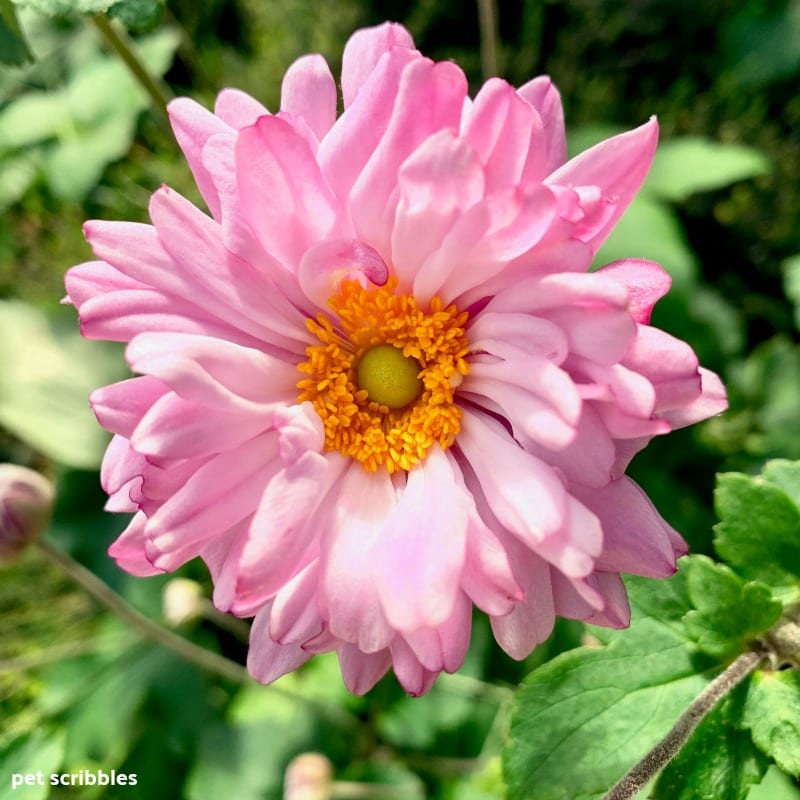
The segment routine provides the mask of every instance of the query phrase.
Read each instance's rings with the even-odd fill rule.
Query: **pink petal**
[[[270,638],[282,644],[298,643],[302,644],[322,633],[323,623],[317,601],[317,594],[320,577],[318,560],[313,560],[282,587],[275,597],[270,615],[269,630]]]
[[[297,277],[300,286],[306,296],[321,308],[327,309],[328,300],[338,292],[342,281],[349,280],[357,280],[365,289],[371,285],[384,286],[390,274],[387,265],[374,248],[358,239],[348,238],[325,239],[314,245],[304,254],[299,266]]]
[[[141,577],[161,574],[164,570],[155,567],[145,558],[145,527],[147,520],[143,512],[138,512],[126,528],[108,549],[108,554],[117,561],[119,567],[130,574]]]
[[[385,132],[353,187],[350,196],[350,207],[354,228],[358,236],[371,244],[385,258],[389,257],[394,214],[399,197],[397,190],[398,172],[405,159],[431,135],[443,129],[457,130],[467,89],[466,77],[455,64],[448,62],[433,63],[426,59],[418,59],[407,66],[402,75],[396,100]]]
[[[388,649],[368,654],[361,651],[355,646],[345,642],[338,648],[337,652],[342,673],[346,685],[349,691],[358,695],[362,695],[369,691],[385,675],[392,663],[391,654]]]
[[[448,129],[439,132],[427,139],[402,165],[398,178],[400,195],[391,240],[391,252],[393,265],[401,283],[400,290],[410,290],[413,283],[422,293],[433,294],[439,287],[424,287],[424,276],[418,274],[426,258],[438,248],[460,214],[480,200],[484,192],[484,173],[473,149]]]
[[[269,635],[269,628],[270,606],[265,606],[256,616],[251,629],[247,665],[248,671],[258,681],[265,684],[271,683],[283,675],[296,669],[311,658],[311,654],[302,649],[299,644],[281,645],[274,642]]]
[[[242,130],[236,142],[236,170],[241,207],[244,218],[262,247],[291,271],[296,270],[304,253],[312,244],[329,235],[334,235],[339,213],[337,201],[324,179],[308,143],[285,120],[275,117],[261,117],[255,124]]]
[[[101,425],[109,431],[129,438],[141,419],[152,405],[168,391],[168,387],[157,379],[145,376],[122,381],[93,391],[89,397],[92,409]]]
[[[375,69],[382,55],[397,47],[414,49],[413,38],[401,24],[387,22],[378,26],[360,29],[350,36],[344,48],[341,79],[344,107],[348,108],[353,102],[357,94]]]
[[[418,52],[399,46],[384,54],[359,90],[357,95],[320,144],[318,152],[319,163],[326,180],[338,197],[344,198],[349,196],[351,189],[384,135],[392,114],[401,78],[407,66],[420,57]]]
[[[648,171],[654,155],[658,137],[658,127],[654,117],[637,129],[607,139],[575,157],[551,174],[546,180],[546,184],[573,187],[599,187],[604,203],[608,204],[610,212],[599,216],[595,229],[586,230],[580,238],[596,252],[626,209],[641,186]]]
[[[625,587],[619,575],[614,573],[607,573],[597,571],[590,579],[594,587],[604,597],[605,603],[602,610],[598,610],[586,618],[586,623],[618,629],[628,628],[630,621],[630,608]]]
[[[565,520],[566,498],[564,487],[549,466],[525,452],[497,422],[487,416],[464,409],[458,445],[474,471],[489,507],[498,520],[513,534],[532,546],[560,530]]]
[[[450,617],[459,592],[459,579],[464,563],[467,516],[470,503],[465,491],[456,487],[452,464],[437,444],[433,446],[425,459],[408,473],[406,486],[379,533],[374,549],[372,572],[388,622],[397,630],[407,632],[424,627],[436,628]]]
[[[176,333],[142,333],[133,339],[126,350],[126,357],[133,371],[158,377],[182,396],[232,410],[251,410],[258,413],[264,410],[264,405],[282,402],[293,403],[297,395],[296,384],[298,373],[292,365],[261,352],[226,341],[205,336]]]
[[[392,665],[396,676],[404,690],[414,697],[418,697],[428,692],[438,676],[438,672],[425,669],[411,648],[399,635],[393,641],[391,645]]]
[[[518,89],[518,94],[537,111],[543,123],[543,133],[541,139],[532,142],[529,153],[536,155],[525,168],[524,177],[529,180],[540,180],[564,164],[567,158],[567,150],[563,109],[559,92],[548,76],[539,76]],[[545,151],[544,171],[541,175],[537,172],[540,162],[537,151]]]
[[[388,473],[366,473],[359,462],[352,461],[340,481],[338,502],[332,503],[327,526],[322,535],[321,564],[322,572],[321,597],[322,611],[334,636],[357,645],[363,652],[375,652],[388,646],[395,634],[386,618],[372,574],[374,553],[381,544],[381,533],[384,522],[396,506],[395,492]]]
[[[137,451],[147,455],[156,455],[169,458],[200,458],[231,450],[269,429],[273,414],[266,406],[259,414],[251,411],[230,413],[194,400],[181,397],[170,390],[153,403],[143,416],[131,437],[132,444]]]
[[[268,110],[259,102],[244,92],[236,89],[226,88],[219,93],[216,99],[214,113],[231,128],[238,130],[253,124],[262,116],[269,114]]]
[[[677,535],[662,518],[642,490],[629,478],[623,477],[601,488],[593,488],[577,485],[571,487],[572,494],[597,515],[601,521],[604,533],[603,550],[597,559],[596,566],[598,570],[613,572],[623,572],[651,577],[667,577],[675,571],[675,550],[672,538]]]
[[[662,415],[668,422],[672,429],[680,428],[721,413],[727,409],[728,402],[725,388],[718,376],[714,373],[701,367],[700,372],[702,386],[700,397],[685,407],[666,412]]]
[[[211,176],[203,163],[202,154],[203,148],[210,137],[216,134],[230,131],[229,125],[191,99],[187,98],[177,98],[170,102],[167,109],[175,136],[188,161],[198,187],[213,216],[219,218],[219,198]]]
[[[611,263],[601,268],[596,274],[610,277],[618,281],[627,288],[629,296],[629,309],[636,322],[644,324],[649,323],[652,310],[655,303],[669,291],[672,280],[669,274],[659,265],[653,262],[640,259],[627,259]]]
[[[485,83],[476,96],[463,133],[464,137],[475,149],[486,171],[486,181],[487,193],[519,184],[525,171],[536,180],[541,180],[545,174],[546,150],[540,146],[544,136],[542,121],[532,105],[517,94],[513,87],[499,78],[492,78]]]
[[[464,594],[460,593],[453,608],[451,616],[437,627],[424,627],[412,632],[403,633],[403,637],[414,652],[424,668],[437,673],[443,670],[452,673],[461,667],[468,649],[471,633],[472,611],[471,603]]]
[[[319,55],[308,55],[298,59],[290,66],[284,76],[281,91],[281,110],[295,116],[303,118],[318,139],[322,139],[335,122],[336,116],[337,94],[335,82],[325,59]]]

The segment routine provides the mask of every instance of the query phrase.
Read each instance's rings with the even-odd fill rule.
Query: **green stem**
[[[171,97],[171,93],[165,84],[151,74],[130,45],[125,36],[118,33],[104,14],[98,14],[90,17],[93,24],[102,36],[108,47],[120,57],[149,96],[158,112],[166,119],[167,115],[166,107]]]
[[[481,63],[484,81],[499,74],[498,60],[499,36],[495,0],[477,0],[479,14],[480,48]]]
[[[640,761],[604,796],[603,800],[632,800],[677,754],[700,723],[719,701],[728,694],[743,680],[763,662],[766,655],[762,652],[749,651],[740,655],[716,678],[704,689],[681,716],[664,738]]]
[[[249,675],[243,666],[211,651],[205,649],[161,626],[135,609],[93,573],[45,540],[40,540],[36,543],[40,550],[66,574],[106,608],[146,637],[168,650],[208,671],[218,674],[230,680],[241,682],[249,680]]]

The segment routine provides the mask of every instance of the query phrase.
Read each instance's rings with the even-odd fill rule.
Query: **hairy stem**
[[[166,105],[171,98],[169,90],[163,82],[152,75],[142,62],[125,37],[116,30],[105,15],[100,14],[89,17],[103,38],[108,47],[119,56],[151,99],[155,108],[166,120],[167,117]]]
[[[243,666],[220,655],[199,646],[153,621],[134,608],[93,573],[45,540],[39,540],[36,546],[65,573],[101,604],[140,633],[168,650],[208,671],[218,674],[233,681],[242,682],[249,679],[248,673]]]
[[[481,63],[484,81],[498,75],[498,44],[499,36],[495,0],[477,0],[479,13],[480,47]]]
[[[766,654],[749,650],[738,657],[716,678],[707,686],[680,717],[673,727],[659,743],[640,761],[604,796],[603,800],[631,800],[668,764],[686,742],[699,724],[720,700],[728,694],[764,660]]]

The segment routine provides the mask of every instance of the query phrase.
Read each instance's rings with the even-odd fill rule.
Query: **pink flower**
[[[66,282],[86,337],[128,342],[127,359],[137,377],[95,391],[90,400],[101,424],[115,434],[101,469],[109,510],[137,512],[110,552],[123,569],[140,576],[169,571],[200,555],[212,573],[218,608],[254,617],[248,668],[262,682],[270,682],[318,653],[336,650],[348,688],[365,693],[391,666],[405,690],[416,695],[427,692],[439,672],[459,669],[468,646],[473,604],[489,615],[499,645],[519,659],[551,633],[555,614],[615,627],[628,625],[629,611],[620,572],[657,577],[670,575],[686,545],[624,472],[631,457],[653,437],[720,412],[727,403],[718,377],[699,368],[690,346],[647,324],[653,304],[669,289],[669,277],[656,263],[628,259],[587,274],[591,259],[642,184],[657,144],[656,120],[600,144],[567,163],[560,97],[548,78],[539,77],[519,89],[493,78],[470,100],[464,75],[454,63],[426,60],[398,24],[355,32],[345,49],[341,81],[345,112],[337,119],[335,81],[321,56],[299,58],[283,79],[281,110],[274,115],[242,92],[224,90],[212,114],[187,98],[170,104],[173,127],[212,216],[165,187],[153,194],[151,225],[94,221],[84,228],[98,260],[72,268]]]

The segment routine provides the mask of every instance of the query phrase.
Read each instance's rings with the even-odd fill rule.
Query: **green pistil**
[[[422,382],[418,376],[421,370],[419,362],[412,357],[405,356],[401,350],[391,345],[386,344],[373,347],[365,353],[358,364],[357,375],[359,388],[366,390],[370,400],[393,409],[403,408],[411,403],[421,395],[423,388]]]

